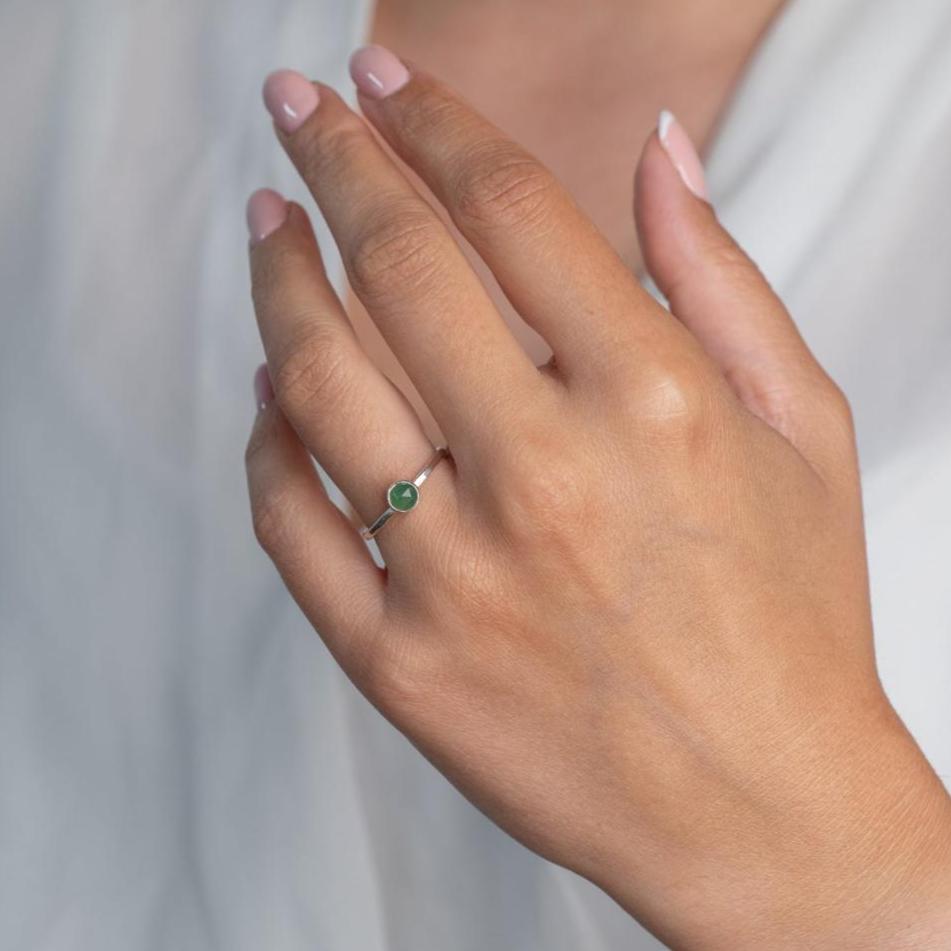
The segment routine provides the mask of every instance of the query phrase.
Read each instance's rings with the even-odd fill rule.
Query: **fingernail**
[[[695,147],[684,129],[672,113],[665,109],[660,114],[657,128],[660,141],[684,183],[693,194],[704,200],[709,198],[703,166]]]
[[[264,409],[274,398],[274,393],[269,374],[268,369],[266,364],[261,364],[255,373],[253,384],[255,400],[256,405],[259,411]]]
[[[263,97],[266,107],[280,129],[287,133],[294,133],[315,110],[319,101],[319,94],[314,85],[304,75],[287,69],[273,72],[267,76],[263,88]]]
[[[374,99],[383,99],[404,86],[410,77],[409,72],[400,60],[390,51],[380,45],[369,45],[356,50],[352,55],[349,63],[350,75],[360,92]]]
[[[288,210],[287,202],[279,193],[271,189],[265,188],[255,191],[249,198],[246,209],[246,219],[252,247],[263,241],[286,221]]]

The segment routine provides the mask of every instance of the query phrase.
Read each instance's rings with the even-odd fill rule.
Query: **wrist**
[[[855,933],[860,939],[851,946],[884,951],[944,951],[951,946],[951,799],[922,755],[920,776],[911,784],[901,814],[891,817],[878,849],[879,858],[858,880],[851,913],[856,922]]]
[[[814,951],[943,951],[951,946],[951,797],[889,706],[885,725],[875,734],[863,732],[861,745],[830,759],[799,786],[754,806],[756,817],[745,822],[724,820],[720,829],[681,829],[679,840],[662,842],[638,834],[637,855],[614,856],[605,875],[589,876],[667,944],[686,951],[794,951],[807,947]]]

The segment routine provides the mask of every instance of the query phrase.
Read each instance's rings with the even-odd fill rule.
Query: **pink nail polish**
[[[252,246],[256,245],[266,238],[283,224],[287,218],[288,208],[286,201],[279,193],[271,189],[264,188],[256,191],[249,198],[246,209],[246,218]]]
[[[263,88],[263,97],[266,107],[280,129],[286,133],[293,133],[301,126],[317,107],[319,100],[318,91],[310,81],[300,73],[286,69],[273,72],[267,76]]]
[[[254,376],[254,392],[256,405],[259,410],[263,410],[274,398],[274,393],[269,374],[268,369],[266,364],[262,364],[257,370]]]
[[[380,45],[369,45],[356,50],[351,56],[349,66],[351,77],[361,93],[373,99],[383,99],[404,86],[410,77],[409,72],[400,60],[390,51]]]
[[[702,199],[708,200],[708,193],[703,166],[695,147],[684,129],[671,112],[664,110],[660,113],[657,129],[660,141],[684,183],[693,194]]]

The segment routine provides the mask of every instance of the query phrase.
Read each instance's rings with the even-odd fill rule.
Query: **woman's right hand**
[[[285,72],[266,89],[282,143],[308,183],[339,245],[352,284],[439,423],[454,454],[425,482],[418,511],[393,517],[377,537],[387,568],[378,570],[354,528],[328,501],[309,462],[313,453],[368,524],[380,512],[388,483],[411,477],[432,451],[416,415],[360,350],[326,278],[305,212],[268,194],[251,203],[253,296],[277,400],[264,400],[247,453],[256,532],[299,603],[353,681],[473,802],[526,845],[594,880],[672,946],[702,949],[947,947],[951,938],[951,803],[884,696],[874,665],[857,463],[848,406],[807,349],[782,305],[703,200],[701,171],[682,128],[670,125],[646,143],[637,178],[637,222],[648,268],[671,303],[672,315],[651,299],[545,169],[434,80],[377,49],[357,55],[354,70],[368,120],[433,191],[522,315],[550,342],[555,360],[539,370],[525,357],[441,221],[378,146],[366,125],[331,90]]]

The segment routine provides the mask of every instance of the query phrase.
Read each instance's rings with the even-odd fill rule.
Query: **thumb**
[[[851,428],[845,399],[809,350],[788,312],[751,259],[720,224],[709,201],[702,164],[687,133],[673,115],[665,110],[644,148],[635,178],[635,220],[646,267],[668,302],[673,315],[691,331],[719,367],[745,407],[784,435],[806,455],[823,455],[831,448],[839,455],[842,434]],[[843,425],[830,426],[827,416]]]

